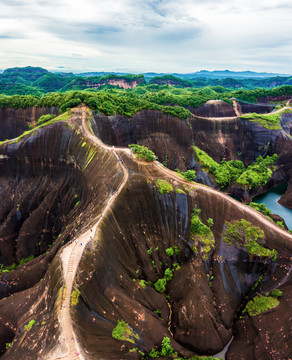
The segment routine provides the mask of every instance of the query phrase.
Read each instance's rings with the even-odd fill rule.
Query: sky
[[[292,0],[129,0],[0,0],[0,69],[18,66],[40,66],[49,70],[82,72],[91,71],[110,71],[139,73],[144,72],[188,73],[203,70],[226,70],[240,71],[245,70],[292,74],[292,52]]]

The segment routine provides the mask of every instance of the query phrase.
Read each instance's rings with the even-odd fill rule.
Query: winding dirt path
[[[236,116],[230,117],[206,117],[200,116],[193,114],[193,116],[200,119],[218,121],[234,120],[243,115],[245,115],[240,112],[238,107],[238,103],[236,100],[232,100],[233,104],[233,108],[236,114]],[[292,110],[290,103],[292,100],[292,99],[289,99],[284,107],[280,107],[282,108],[275,110],[273,110],[270,112],[263,115],[270,115],[279,113],[287,109]],[[248,114],[250,113],[245,113]]]
[[[71,297],[75,275],[84,250],[88,242],[93,239],[97,228],[102,220],[103,217],[111,207],[116,198],[127,182],[129,174],[127,168],[121,160],[120,165],[124,174],[123,179],[117,190],[109,199],[106,206],[96,222],[89,230],[77,238],[72,240],[72,243],[64,248],[61,255],[64,275],[64,286],[60,316],[60,321],[62,325],[66,342],[68,350],[67,356],[59,357],[59,359],[83,359],[76,337],[73,330],[72,323],[70,315]],[[82,112],[82,126],[88,138],[89,138],[97,145],[107,149],[107,150],[111,149],[118,161],[119,157],[114,149],[111,147],[104,145],[97,137],[93,136],[86,125],[86,113],[87,109],[84,107],[80,109]]]

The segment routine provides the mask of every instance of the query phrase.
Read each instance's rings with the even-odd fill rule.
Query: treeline
[[[53,92],[44,94],[31,92],[33,93],[29,95],[16,95],[10,96],[4,95],[0,95],[0,107],[24,108],[32,106],[44,106],[49,107],[54,106],[59,108],[61,112],[84,103],[93,110],[98,111],[108,116],[118,114],[130,116],[144,109],[158,110],[170,115],[183,119],[187,118],[191,115],[191,111],[208,101],[217,99],[232,103],[231,97],[244,101],[253,102],[269,97],[276,98],[281,96],[292,97],[292,86],[286,86],[268,90],[260,89],[248,91],[227,91],[222,86],[210,87],[206,87],[201,89],[193,88],[184,89],[165,85],[161,86],[152,84],[154,85],[142,85],[128,90],[114,88],[103,90],[96,90],[90,89],[79,91]]]
[[[45,107],[58,107],[61,113],[67,110],[80,105],[83,103],[93,110],[98,111],[108,116],[118,114],[130,116],[144,109],[158,110],[162,112],[182,119],[186,119],[190,116],[190,112],[185,108],[178,106],[166,106],[157,104],[146,100],[126,91],[120,92],[116,92],[102,91],[98,92],[90,91],[70,91],[72,92],[58,93],[52,93],[46,94],[40,97],[30,95],[26,96],[15,95],[13,96],[0,96],[0,108],[7,107],[16,108],[25,108],[34,106]]]

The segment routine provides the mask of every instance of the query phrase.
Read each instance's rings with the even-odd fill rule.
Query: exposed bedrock
[[[94,133],[105,143],[110,145],[127,147],[130,144],[135,143],[148,146],[158,157],[161,162],[167,159],[167,166],[172,169],[179,168],[184,169],[193,167],[193,151],[191,147],[193,137],[191,129],[186,121],[162,113],[158,111],[150,110],[143,110],[130,118],[122,115],[109,116],[109,117],[96,114],[91,120]]]
[[[98,150],[89,144],[66,124],[62,123],[56,123],[40,130],[35,134],[17,143],[6,144],[1,146],[0,170],[0,263],[6,266],[32,256],[36,258],[17,270],[0,274],[0,298],[4,297],[32,286],[43,277],[50,262],[62,244],[66,242],[78,231],[85,220],[89,221],[94,214],[98,213],[110,194],[118,187],[122,177],[122,173],[115,159],[114,155],[101,148]]]
[[[195,115],[203,117],[234,117],[237,115],[236,114],[232,106],[226,102],[225,102],[221,100],[209,100],[201,106],[197,108],[189,108],[190,111]]]
[[[265,246],[278,249],[280,261],[286,265],[289,261],[285,255],[292,250],[289,236],[269,228],[252,214],[244,210],[226,196],[192,188],[187,194],[172,193],[161,195],[155,187],[154,178],[146,180],[141,174],[130,177],[129,182],[117,199],[110,212],[104,219],[94,241],[87,246],[79,266],[75,285],[81,292],[77,306],[72,311],[75,330],[88,359],[104,358],[119,359],[137,359],[137,354],[128,351],[135,347],[148,354],[153,346],[158,348],[164,336],[170,336],[173,348],[183,356],[190,356],[191,352],[202,354],[213,354],[220,351],[231,340],[234,317],[245,296],[250,294],[255,283],[262,274],[262,283],[268,282],[271,288],[275,288],[284,277],[276,262],[255,256],[249,256],[247,252],[234,246],[227,246],[221,239],[225,221],[238,220],[244,218],[265,231]],[[201,209],[201,220],[206,224],[208,218],[214,218],[215,249],[205,258],[202,253],[192,249],[193,241],[190,235],[190,219],[192,210],[196,206]],[[143,284],[142,280],[154,282],[163,277],[166,268],[171,268],[176,261],[180,264],[180,269],[176,270],[172,280],[167,283],[165,292],[157,292],[153,287]],[[132,342],[120,341],[112,338],[112,330],[121,318],[129,324],[135,337],[131,338]],[[165,250],[171,246],[177,246],[180,252],[168,257]],[[284,323],[286,318],[279,320]]]
[[[31,288],[19,293],[14,294],[7,298],[0,300],[0,355],[1,359],[14,360],[21,360],[44,359],[45,354],[52,353],[57,345],[62,346],[58,341],[60,335],[58,323],[58,312],[60,305],[62,286],[62,271],[60,262],[57,256],[52,263],[43,281]],[[6,352],[6,344],[10,345]],[[26,326],[31,323],[31,328]],[[56,356],[51,358],[58,358]]]
[[[270,112],[275,108],[276,104],[263,104],[257,103],[257,104],[241,102],[242,101],[237,101],[239,111],[243,114],[248,113],[257,113],[259,114],[268,113]]]
[[[19,109],[7,108],[3,107],[5,108],[0,108],[0,141],[17,137],[25,131],[29,129],[29,125],[34,124],[39,118],[41,116],[45,114],[58,114],[58,107],[52,107],[49,108],[45,107],[29,107],[25,109]]]
[[[283,322],[283,319],[287,318],[287,314],[291,314],[292,310],[291,303],[292,290],[291,277],[289,281],[279,289],[284,292],[280,300],[280,305],[276,308],[254,317],[246,318],[235,322],[235,330],[236,336],[229,349],[226,359],[229,360],[236,360],[240,358],[252,360],[272,360],[277,359],[286,360],[291,359],[292,354],[291,329],[291,324],[289,324],[289,320]]]

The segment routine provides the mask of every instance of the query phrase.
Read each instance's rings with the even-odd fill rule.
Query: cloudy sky
[[[161,72],[178,72],[185,73],[205,69],[210,70],[221,69],[262,71],[284,73],[292,73],[292,23],[291,19],[292,9],[292,0],[77,0],[0,0],[0,69],[16,66],[41,66],[50,70],[102,71]]]

